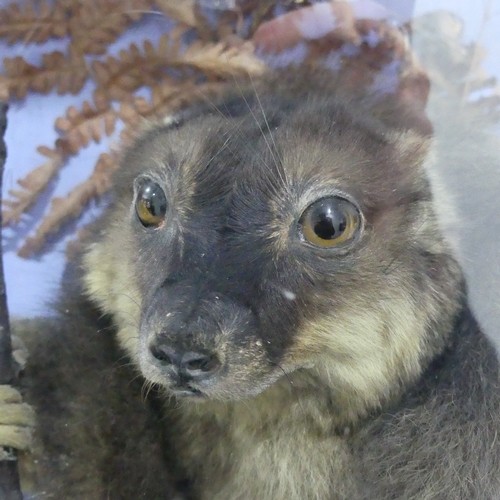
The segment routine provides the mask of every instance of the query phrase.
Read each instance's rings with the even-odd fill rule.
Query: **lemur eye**
[[[138,185],[135,204],[136,213],[143,226],[148,227],[159,227],[164,220],[167,209],[167,203],[165,194],[162,188],[155,182],[149,179],[141,179]]]
[[[356,206],[344,198],[336,197],[325,197],[313,203],[305,210],[300,218],[299,223],[304,240],[315,246],[325,248],[332,248],[349,242],[355,237],[361,226],[361,216],[359,211]]]

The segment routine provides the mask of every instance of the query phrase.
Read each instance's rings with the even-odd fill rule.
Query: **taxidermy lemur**
[[[500,395],[497,357],[469,310],[462,274],[438,228],[430,188],[423,169],[431,142],[431,129],[422,115],[390,98],[362,98],[336,88],[331,75],[288,72],[235,90],[219,102],[198,106],[168,123],[152,127],[124,154],[110,207],[96,226],[80,261],[68,267],[56,321],[23,325],[30,356],[24,380],[28,399],[38,414],[31,468],[23,471],[41,498],[128,499],[406,499],[492,499],[500,497]]]

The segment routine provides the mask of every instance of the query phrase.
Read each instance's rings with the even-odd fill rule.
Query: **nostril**
[[[150,345],[150,351],[154,358],[166,364],[179,365],[181,361],[182,357],[180,354],[173,349],[166,346],[160,345]]]
[[[177,369],[183,375],[192,378],[202,378],[210,375],[217,371],[221,365],[218,358],[215,354],[187,351],[189,352],[182,352],[168,346],[154,344],[150,346],[150,351],[153,357],[165,365],[171,365]]]
[[[187,352],[182,356],[181,367],[189,376],[199,376],[208,375],[216,371],[220,366],[220,362],[216,355],[212,354],[205,354],[193,352]]]

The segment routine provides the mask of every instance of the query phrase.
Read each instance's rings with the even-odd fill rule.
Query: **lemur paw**
[[[9,385],[0,385],[0,447],[13,448],[19,450],[29,450],[32,439],[32,431],[34,426],[35,418],[34,412],[31,406],[23,402],[21,394],[13,387]],[[0,459],[7,458],[8,452],[0,449]],[[3,458],[2,454],[6,455]]]

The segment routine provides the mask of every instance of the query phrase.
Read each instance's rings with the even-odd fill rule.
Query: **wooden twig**
[[[12,350],[10,334],[10,329],[6,297],[6,292],[3,268],[3,259],[0,258],[0,384],[11,384],[15,377],[15,371],[12,356]],[[0,498],[7,500],[21,500],[22,498],[17,467],[17,462],[15,450],[7,450],[6,456],[10,458],[0,461]],[[7,108],[6,104],[0,102],[0,203],[4,165],[6,156],[6,147],[3,139],[6,126],[6,114]],[[1,212],[0,214],[0,231],[1,227]]]

